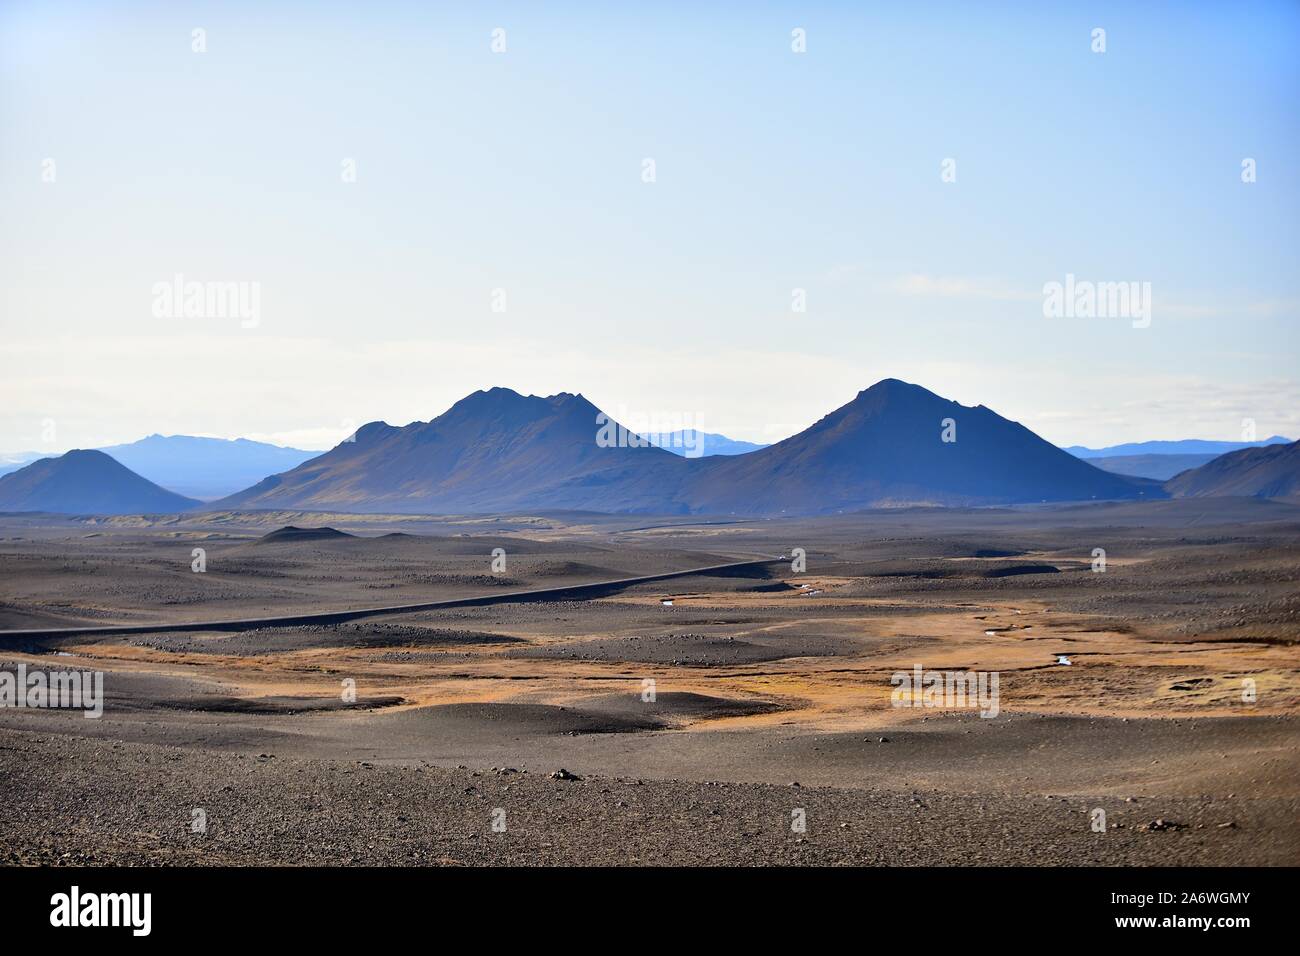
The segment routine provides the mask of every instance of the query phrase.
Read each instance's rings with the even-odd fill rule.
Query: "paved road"
[[[187,631],[241,631],[273,626],[324,625],[370,617],[438,609],[551,600],[584,600],[607,595],[633,585],[697,575],[722,573],[782,563],[784,559],[760,558],[711,566],[569,586],[535,589],[411,604],[251,618],[171,623],[80,626],[71,627],[0,630],[0,639],[72,636],[95,636]]]

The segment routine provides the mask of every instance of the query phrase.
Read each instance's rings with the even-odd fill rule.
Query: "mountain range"
[[[1121,444],[1099,448],[1090,448],[1083,446],[1069,446],[1064,449],[1078,457],[1088,459],[1143,455],[1206,455],[1215,456],[1244,448],[1293,443],[1293,439],[1275,435],[1261,441],[1240,442],[1194,439],[1172,440],[1158,440]]]
[[[137,473],[164,487],[185,495],[205,500],[219,497],[249,486],[267,475],[290,469],[322,453],[274,445],[242,438],[232,440],[181,435],[165,436],[155,434],[134,442],[100,449]]]
[[[686,429],[672,432],[650,433],[643,436],[653,445],[683,457],[707,457],[717,455],[741,455],[767,447],[769,445],[733,439],[721,434],[705,432],[694,429]]]
[[[409,513],[498,513],[551,510],[668,514],[816,515],[879,507],[1004,505],[1043,502],[1158,498],[1204,494],[1292,495],[1298,467],[1293,445],[1273,445],[1234,452],[1166,482],[1104,470],[982,406],[966,407],[913,384],[887,378],[796,435],[743,454],[684,458],[626,430],[578,393],[527,397],[504,387],[474,392],[431,421],[398,426],[372,421],[339,445],[208,504],[213,509],[277,509]],[[144,512],[197,507],[198,502],[164,490],[100,452],[81,451],[37,462],[0,479],[0,510]]]
[[[891,379],[876,384],[800,434],[745,455],[684,459],[614,427],[601,448],[599,432],[604,415],[581,395],[523,396],[503,387],[474,393],[435,419],[398,428],[379,422],[362,427],[356,440],[214,504],[222,508],[301,508],[373,511],[470,512],[553,509],[662,513],[814,514],[893,505],[972,505],[1102,498],[1163,497],[1157,482],[1104,473],[982,406],[969,409],[914,385]],[[943,440],[946,421],[951,420],[951,441]]]
[[[154,434],[134,442],[98,448],[149,481],[181,494],[203,500],[218,498],[248,487],[267,475],[288,470],[322,453],[278,446],[242,438],[232,440],[182,435],[165,436]],[[43,453],[28,452],[7,455],[0,462],[0,477],[33,462],[49,456]]]
[[[1127,455],[1084,459],[1090,464],[1108,472],[1165,481],[1174,477],[1184,471],[1205,465],[1219,456],[1212,454],[1146,454],[1144,455]]]
[[[1097,449],[1080,446],[1069,446],[1065,450],[1104,470],[1114,473],[1155,479],[1163,481],[1170,479],[1184,471],[1199,467],[1226,453],[1245,448],[1291,443],[1291,439],[1276,435],[1262,441],[1240,442],[1193,439],[1177,440],[1159,440],[1115,445]]]

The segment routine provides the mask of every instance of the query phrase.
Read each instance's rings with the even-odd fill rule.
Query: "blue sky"
[[[882,377],[901,377],[968,404],[985,404],[1063,445],[1190,437],[1237,439],[1245,417],[1264,435],[1300,436],[1297,252],[1300,248],[1300,7],[1294,4],[661,4],[638,12],[581,4],[0,4],[0,450],[106,445],[157,431],[252,437],[323,448],[365,421],[429,419],[473,389],[504,385],[526,392],[579,391],[614,414],[690,419],[735,437],[768,442],[795,432]],[[1151,326],[1116,318],[1045,318],[1042,288],[1070,273],[1084,280],[1151,282]],[[151,289],[178,274],[195,281],[257,283],[261,308],[255,328],[224,317],[158,318]],[[1257,182],[1241,182],[1242,159],[1256,160]],[[807,52],[791,51],[793,29],[806,30]],[[1106,52],[1091,50],[1095,27],[1106,29]],[[805,290],[807,312],[791,311],[794,289]],[[493,29],[505,30],[505,53],[491,50]],[[206,53],[192,50],[193,29],[205,30]],[[654,159],[656,182],[643,182],[644,159]]]

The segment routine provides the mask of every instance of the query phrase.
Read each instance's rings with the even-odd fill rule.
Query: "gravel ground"
[[[510,552],[510,584],[556,585],[707,564],[724,556],[808,552],[808,576],[703,577],[632,588],[610,598],[464,608],[325,627],[6,642],[0,666],[104,671],[103,719],[68,710],[0,709],[0,862],[31,864],[883,864],[1300,864],[1300,608],[1296,595],[1300,509],[1282,503],[1228,500],[1040,509],[920,510],[721,524],[587,516],[479,520],[284,515],[206,515],[170,522],[5,517],[0,524],[0,628],[118,620],[175,621],[452,597],[505,585],[487,571],[492,546]],[[1002,714],[987,720],[964,711],[916,713],[891,700],[892,674],[918,667],[1000,673]],[[281,524],[330,525],[373,538],[256,545],[253,538]],[[206,574],[189,570],[195,542],[209,548]],[[1090,571],[1094,547],[1107,549],[1108,573]],[[1093,832],[1089,812],[1105,809],[1107,831]],[[206,833],[190,832],[193,810],[205,811]],[[820,596],[801,597],[794,587],[812,579]],[[583,779],[551,779],[563,767]]]
[[[1297,817],[1296,801],[1284,798],[1213,801],[1187,798],[1153,799],[1110,813],[1105,834],[1091,831],[1088,800],[984,795],[602,778],[553,779],[551,775],[255,757],[6,730],[0,733],[0,775],[6,796],[0,811],[0,863],[53,865],[378,864],[411,865],[817,865],[1296,864],[1294,828],[1278,839],[1278,821]],[[195,808],[206,812],[207,833],[190,833]],[[495,809],[504,810],[505,832],[493,832]],[[805,833],[791,830],[796,810],[803,810]]]

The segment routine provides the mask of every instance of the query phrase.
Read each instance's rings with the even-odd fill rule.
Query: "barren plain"
[[[786,864],[1300,864],[1300,507],[1278,500],[1209,499],[1008,509],[910,509],[794,519],[703,519],[566,513],[492,518],[257,512],[111,518],[0,515],[0,630],[13,631],[114,624],[157,625],[143,635],[0,635],[0,669],[103,671],[106,701],[98,720],[73,710],[0,708],[0,860],[11,863]],[[573,585],[782,556],[754,569],[628,586],[592,599],[518,601],[378,616],[334,625],[174,631],[168,625],[396,605]],[[997,712],[898,697],[893,676],[923,671],[997,674]],[[206,570],[193,571],[194,549],[203,548]]]

